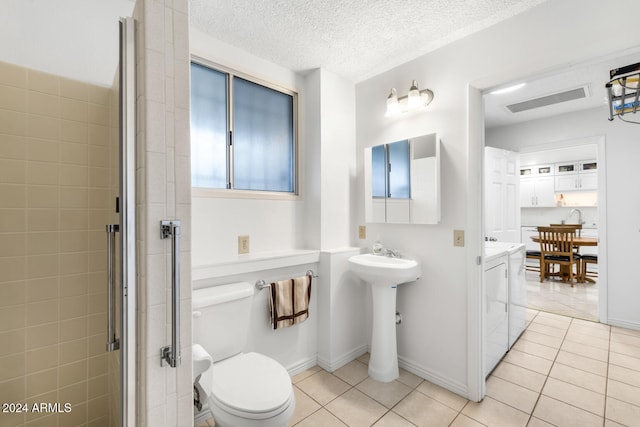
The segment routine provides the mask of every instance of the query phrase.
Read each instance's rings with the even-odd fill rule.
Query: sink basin
[[[367,282],[374,285],[395,285],[417,280],[421,274],[420,264],[414,260],[402,258],[394,258],[381,255],[365,254],[350,256],[349,261],[351,269],[358,277]]]
[[[372,379],[383,382],[391,382],[399,377],[397,353],[396,326],[396,297],[397,285],[415,280],[421,276],[421,266],[416,260],[369,254],[359,254],[349,258],[350,269],[361,279],[369,283],[372,291],[372,332],[368,373]]]

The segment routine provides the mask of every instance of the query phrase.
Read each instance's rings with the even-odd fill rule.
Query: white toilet
[[[196,413],[196,417],[208,409],[213,416],[217,427],[285,427],[291,418],[295,408],[295,398],[289,374],[281,364],[266,356],[255,352],[243,353],[247,338],[252,298],[254,293],[254,287],[247,282],[232,284],[194,290],[192,295],[194,344],[193,349],[193,365],[194,385],[198,391],[200,401],[203,405],[202,410]]]

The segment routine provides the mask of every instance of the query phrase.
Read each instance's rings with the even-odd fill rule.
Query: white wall
[[[517,125],[495,128],[487,130],[487,142],[494,146],[510,147],[516,151],[525,147],[529,150],[536,145],[546,147],[552,142],[592,137],[598,135],[605,135],[607,187],[606,191],[608,267],[608,319],[610,323],[640,329],[640,311],[637,303],[640,299],[640,289],[634,285],[635,269],[635,257],[640,240],[640,199],[635,196],[639,178],[635,174],[637,160],[640,156],[637,125],[622,122],[616,119],[612,122],[607,121],[608,113],[604,107],[564,115],[548,119],[533,121]]]
[[[423,263],[423,277],[420,281],[400,287],[398,291],[398,308],[405,320],[398,330],[399,355],[406,365],[425,376],[461,394],[467,394],[467,366],[475,361],[467,360],[469,326],[477,322],[467,324],[468,294],[467,279],[473,286],[478,269],[467,262],[480,253],[467,254],[466,249],[452,246],[452,229],[481,226],[481,209],[468,204],[467,193],[477,190],[477,176],[468,177],[468,166],[481,164],[482,135],[466,128],[474,116],[469,114],[467,106],[470,101],[468,85],[483,89],[571,63],[632,46],[633,40],[620,40],[614,23],[602,19],[602,1],[563,0],[544,3],[520,15],[361,83],[356,86],[357,141],[358,177],[363,173],[363,148],[420,134],[438,132],[442,142],[442,223],[432,226],[369,224],[368,245],[379,239],[387,246],[400,248],[406,253],[413,254]],[[410,115],[394,119],[384,119],[385,100],[391,87],[396,87],[404,96],[412,79],[417,79],[421,87],[429,87],[436,95],[427,113]],[[626,211],[619,217],[629,224],[634,224],[633,211],[614,202],[609,211]],[[617,5],[630,13],[640,12],[640,4],[627,0]],[[638,315],[626,306],[612,314],[631,319]],[[612,160],[627,164],[633,156],[619,152],[612,155]],[[617,305],[624,296],[612,290],[611,303]],[[618,171],[609,183],[613,187],[620,182],[623,171]],[[623,232],[611,232],[611,239],[621,239]],[[364,212],[359,204],[358,221],[364,221]],[[465,236],[480,241],[481,233]],[[363,182],[359,181],[358,187],[362,201]],[[620,260],[626,260],[632,253],[628,251]]]

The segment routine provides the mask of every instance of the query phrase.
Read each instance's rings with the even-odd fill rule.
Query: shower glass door
[[[134,183],[132,174],[134,125],[133,20],[125,19],[121,25],[125,49],[114,88],[106,88],[0,59],[0,344],[0,426],[135,426],[135,345],[135,276]],[[116,239],[115,329],[120,349],[107,352],[108,289],[107,282],[108,251],[104,224],[118,224],[120,230]],[[121,99],[129,102],[120,106]]]

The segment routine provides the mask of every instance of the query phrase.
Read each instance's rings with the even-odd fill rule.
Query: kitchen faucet
[[[582,213],[580,209],[575,208],[570,211],[570,215],[568,216],[571,216],[574,212],[578,212],[578,224],[584,224],[584,222],[582,220]]]

